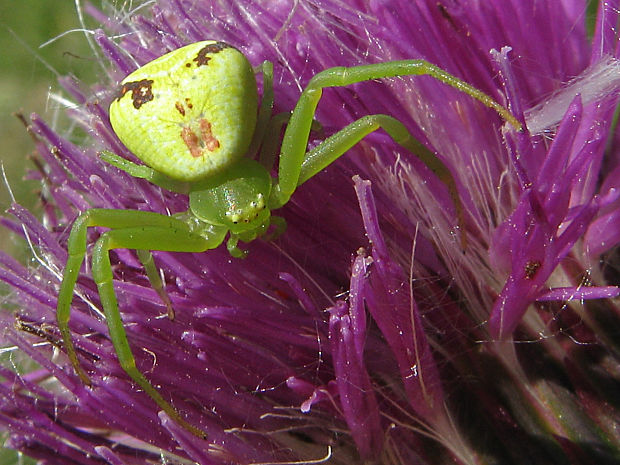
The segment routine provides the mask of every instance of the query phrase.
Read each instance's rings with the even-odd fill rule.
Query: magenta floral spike
[[[10,286],[0,316],[2,350],[10,356],[0,368],[0,427],[7,433],[6,445],[48,464],[180,464],[339,463],[432,464],[617,463],[620,456],[618,435],[618,281],[620,133],[613,121],[620,92],[619,0],[600,2],[591,38],[586,31],[586,1],[512,0],[473,2],[417,0],[352,1],[318,0],[272,2],[257,1],[158,0],[132,12],[85,9],[102,27],[94,33],[107,74],[95,88],[66,77],[59,81],[75,104],[67,113],[90,137],[78,146],[65,128],[55,128],[36,114],[30,119],[42,170],[29,175],[43,182],[43,221],[16,204],[0,222],[29,242],[34,258],[27,268],[0,252],[0,279]],[[458,230],[454,205],[444,185],[416,158],[378,131],[299,189],[279,214],[287,219],[287,231],[275,241],[251,241],[247,260],[233,259],[223,246],[203,254],[154,252],[177,317],[172,322],[133,251],[119,250],[112,254],[115,287],[128,336],[141,370],[182,416],[208,433],[207,441],[196,438],[165,414],[122,371],[110,342],[89,266],[81,270],[73,303],[71,329],[80,362],[92,378],[92,387],[83,384],[67,361],[55,321],[56,303],[70,226],[79,213],[91,207],[133,209],[169,214],[187,210],[187,198],[130,176],[99,159],[102,149],[137,162],[112,131],[107,112],[118,82],[137,67],[177,47],[205,39],[222,40],[240,49],[255,67],[267,59],[274,63],[275,112],[291,111],[308,79],[325,68],[423,57],[483,91],[508,108],[528,129],[514,132],[497,115],[465,94],[428,77],[391,79],[326,90],[315,115],[321,126],[310,146],[363,115],[381,112],[396,117],[452,170],[465,212],[464,231]],[[89,246],[103,230],[89,232]]]

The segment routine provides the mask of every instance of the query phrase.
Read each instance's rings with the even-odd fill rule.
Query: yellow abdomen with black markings
[[[113,129],[125,146],[148,166],[174,179],[185,181],[195,181],[207,178],[232,164],[246,153],[255,130],[257,109],[257,94],[255,77],[251,65],[240,51],[223,42],[203,41],[174,50],[144,65],[129,75],[121,82],[119,90],[110,106],[110,119]]]

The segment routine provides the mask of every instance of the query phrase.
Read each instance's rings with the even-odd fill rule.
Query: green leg
[[[290,118],[291,114],[290,112],[283,112],[273,116],[270,120],[265,132],[265,136],[262,143],[259,159],[260,164],[264,166],[269,172],[273,168],[277,154],[282,128],[287,124]]]
[[[341,67],[331,68],[319,73],[313,77],[302,94],[292,114],[283,139],[280,157],[278,183],[275,187],[273,209],[284,205],[298,186],[310,130],[315,111],[322,94],[322,89],[326,87],[338,87],[369,80],[411,75],[429,75],[468,94],[496,112],[518,130],[522,129],[521,124],[510,112],[481,91],[424,60],[402,60],[347,68]],[[442,171],[448,171],[444,165]]]
[[[209,243],[202,237],[193,235],[186,230],[156,226],[143,226],[112,230],[103,234],[94,247],[92,259],[92,274],[98,288],[111,339],[122,368],[156,403],[159,407],[181,426],[198,437],[206,438],[205,433],[187,422],[171,404],[163,398],[160,394],[137,368],[133,354],[129,345],[123,323],[121,318],[113,285],[113,276],[109,256],[109,250],[117,248],[162,250],[178,252],[201,252],[209,248]]]
[[[248,150],[248,154],[252,155],[257,151],[260,145],[263,140],[269,124],[272,112],[274,98],[273,85],[273,63],[266,61],[261,64],[263,87],[263,92],[261,102],[254,134]]]
[[[125,210],[99,209],[91,209],[81,214],[74,223],[68,241],[68,258],[59,292],[57,304],[57,321],[67,355],[78,376],[85,384],[90,385],[90,379],[79,363],[72,339],[69,327],[70,312],[74,289],[86,251],[87,237],[87,228],[92,226],[115,227],[129,227],[143,224],[170,228],[174,227],[187,229],[186,224],[176,219],[154,213]]]
[[[227,250],[232,257],[239,258],[246,258],[248,254],[248,251],[244,249],[241,249],[238,245],[240,239],[238,236],[231,234],[229,238],[226,243]]]
[[[147,250],[137,250],[138,257],[144,267],[151,286],[157,293],[167,308],[167,313],[170,320],[174,320],[175,315],[170,298],[169,297],[165,290],[164,284],[161,278],[159,271],[154,262],[151,252]]]
[[[231,232],[228,240],[226,244],[228,252],[235,258],[244,258],[248,255],[248,251],[239,247],[238,245],[239,241],[246,243],[253,242],[256,238],[264,236],[268,230],[274,217],[268,217],[263,223],[253,229],[236,233]],[[276,217],[276,226],[281,223],[279,217]]]
[[[109,151],[102,151],[99,155],[102,160],[111,165],[127,173],[133,177],[145,179],[154,184],[167,190],[180,193],[189,193],[189,184],[185,182],[175,180],[160,173],[145,165],[139,165],[125,159]]]
[[[414,154],[446,185],[455,208],[461,236],[461,246],[465,251],[467,242],[465,231],[465,224],[464,209],[459,196],[455,180],[447,166],[434,154],[414,138],[400,121],[388,115],[368,115],[350,124],[337,133],[332,135],[308,153],[302,163],[298,183],[300,185],[328,166],[368,134],[380,128],[384,129],[394,141]]]
[[[384,129],[394,141],[414,154],[444,183],[455,186],[455,182],[448,168],[428,149],[414,138],[406,128],[399,120],[387,115],[376,114],[362,117],[331,136],[307,153],[302,163],[298,180],[298,185],[300,185],[327,167],[367,135],[380,128]]]
[[[89,377],[80,365],[72,339],[69,324],[71,304],[75,285],[86,251],[87,227],[98,226],[113,228],[131,228],[121,230],[133,234],[132,248],[140,250],[166,248],[171,250],[198,251],[216,247],[221,241],[216,239],[212,241],[190,234],[187,224],[177,219],[154,213],[128,210],[92,209],[82,213],[74,223],[68,241],[68,258],[59,292],[57,307],[57,321],[67,355],[73,367],[80,378],[87,385],[91,384]],[[187,429],[203,438],[205,434],[187,424],[167,402],[163,401],[163,405],[158,402],[160,407]],[[115,303],[114,291],[110,283],[109,290],[100,291],[105,313],[118,314],[118,309],[115,305],[111,311],[106,302],[110,302],[110,292]],[[116,337],[119,319],[110,329],[111,337]],[[162,398],[157,392],[154,397],[151,392],[155,389],[149,384],[149,389],[145,389],[157,403],[156,397]],[[155,237],[141,231],[157,230]],[[101,261],[109,263],[109,258],[105,252],[105,256]],[[99,266],[98,271],[105,273],[105,266]],[[121,322],[120,329],[124,337],[124,330]],[[108,265],[108,272],[111,277],[111,270]],[[102,236],[110,235],[111,231]]]
[[[273,116],[270,121],[265,131],[265,135],[261,148],[259,161],[269,172],[273,168],[277,154],[282,129],[289,121],[291,116],[291,112],[283,112]],[[318,121],[312,120],[311,131],[316,132],[322,131],[322,127]]]
[[[264,238],[265,241],[270,241],[276,239],[286,231],[287,224],[285,219],[283,217],[272,215],[270,218],[270,224],[273,228],[273,231],[265,235]]]

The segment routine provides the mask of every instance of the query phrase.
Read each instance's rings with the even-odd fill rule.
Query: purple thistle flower
[[[106,27],[93,35],[105,58],[108,81],[93,91],[68,78],[61,83],[77,104],[69,113],[91,136],[90,143],[78,146],[33,114],[31,127],[44,168],[39,174],[45,187],[44,225],[17,204],[2,223],[31,242],[36,266],[27,269],[5,254],[0,255],[0,278],[13,288],[4,305],[15,312],[0,312],[4,350],[14,354],[9,365],[0,368],[0,423],[10,436],[6,444],[48,464],[255,463],[318,461],[327,456],[332,463],[611,463],[620,460],[617,399],[617,270],[609,259],[620,241],[620,133],[612,123],[620,89],[619,0],[601,3],[592,40],[586,36],[583,1],[498,1],[476,2],[399,1],[349,2],[318,0],[294,2],[159,0],[145,16],[118,11],[109,17],[89,6],[86,10]],[[111,253],[118,301],[139,368],[188,421],[209,433],[204,442],[172,422],[124,373],[112,348],[88,265],[81,271],[70,323],[81,363],[92,378],[93,387],[84,386],[67,361],[55,321],[56,301],[71,223],[80,212],[92,207],[135,209],[168,214],[187,210],[187,198],[132,177],[99,160],[96,151],[109,150],[135,161],[112,132],[107,112],[116,83],[135,68],[178,46],[205,39],[224,40],[243,51],[255,67],[266,59],[275,62],[275,112],[290,111],[307,81],[323,68],[422,57],[480,89],[511,109],[530,131],[515,133],[492,112],[468,96],[428,77],[392,79],[325,91],[316,116],[327,135],[365,114],[386,113],[399,119],[452,169],[466,212],[467,249],[462,251],[453,205],[446,189],[414,155],[399,148],[382,133],[373,134],[301,188],[278,214],[286,218],[288,231],[275,242],[253,241],[247,260],[232,259],[224,247],[200,254],[154,252],[177,316],[172,322],[133,251],[118,250]],[[38,365],[26,370],[18,364],[28,357]],[[101,231],[90,231],[90,245]]]

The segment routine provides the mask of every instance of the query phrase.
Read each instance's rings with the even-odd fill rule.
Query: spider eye
[[[121,82],[118,92],[110,106],[110,122],[120,140],[140,159],[150,167],[172,178],[184,181],[194,181],[206,178],[224,169],[242,157],[247,150],[255,129],[257,108],[257,89],[253,70],[245,56],[238,50],[224,42],[203,41],[174,50],[146,64],[129,75]]]
[[[254,199],[249,201],[246,205],[240,206],[237,208],[236,204],[232,205],[230,209],[224,215],[235,225],[242,222],[248,224],[256,220],[261,212],[266,207],[263,193],[259,192]]]
[[[270,214],[267,204],[271,188],[272,181],[268,172],[258,163],[250,159],[243,159],[226,170],[226,171],[194,185],[190,194],[190,208],[193,214],[202,220],[210,224],[226,226],[234,233],[250,230],[266,220]]]

